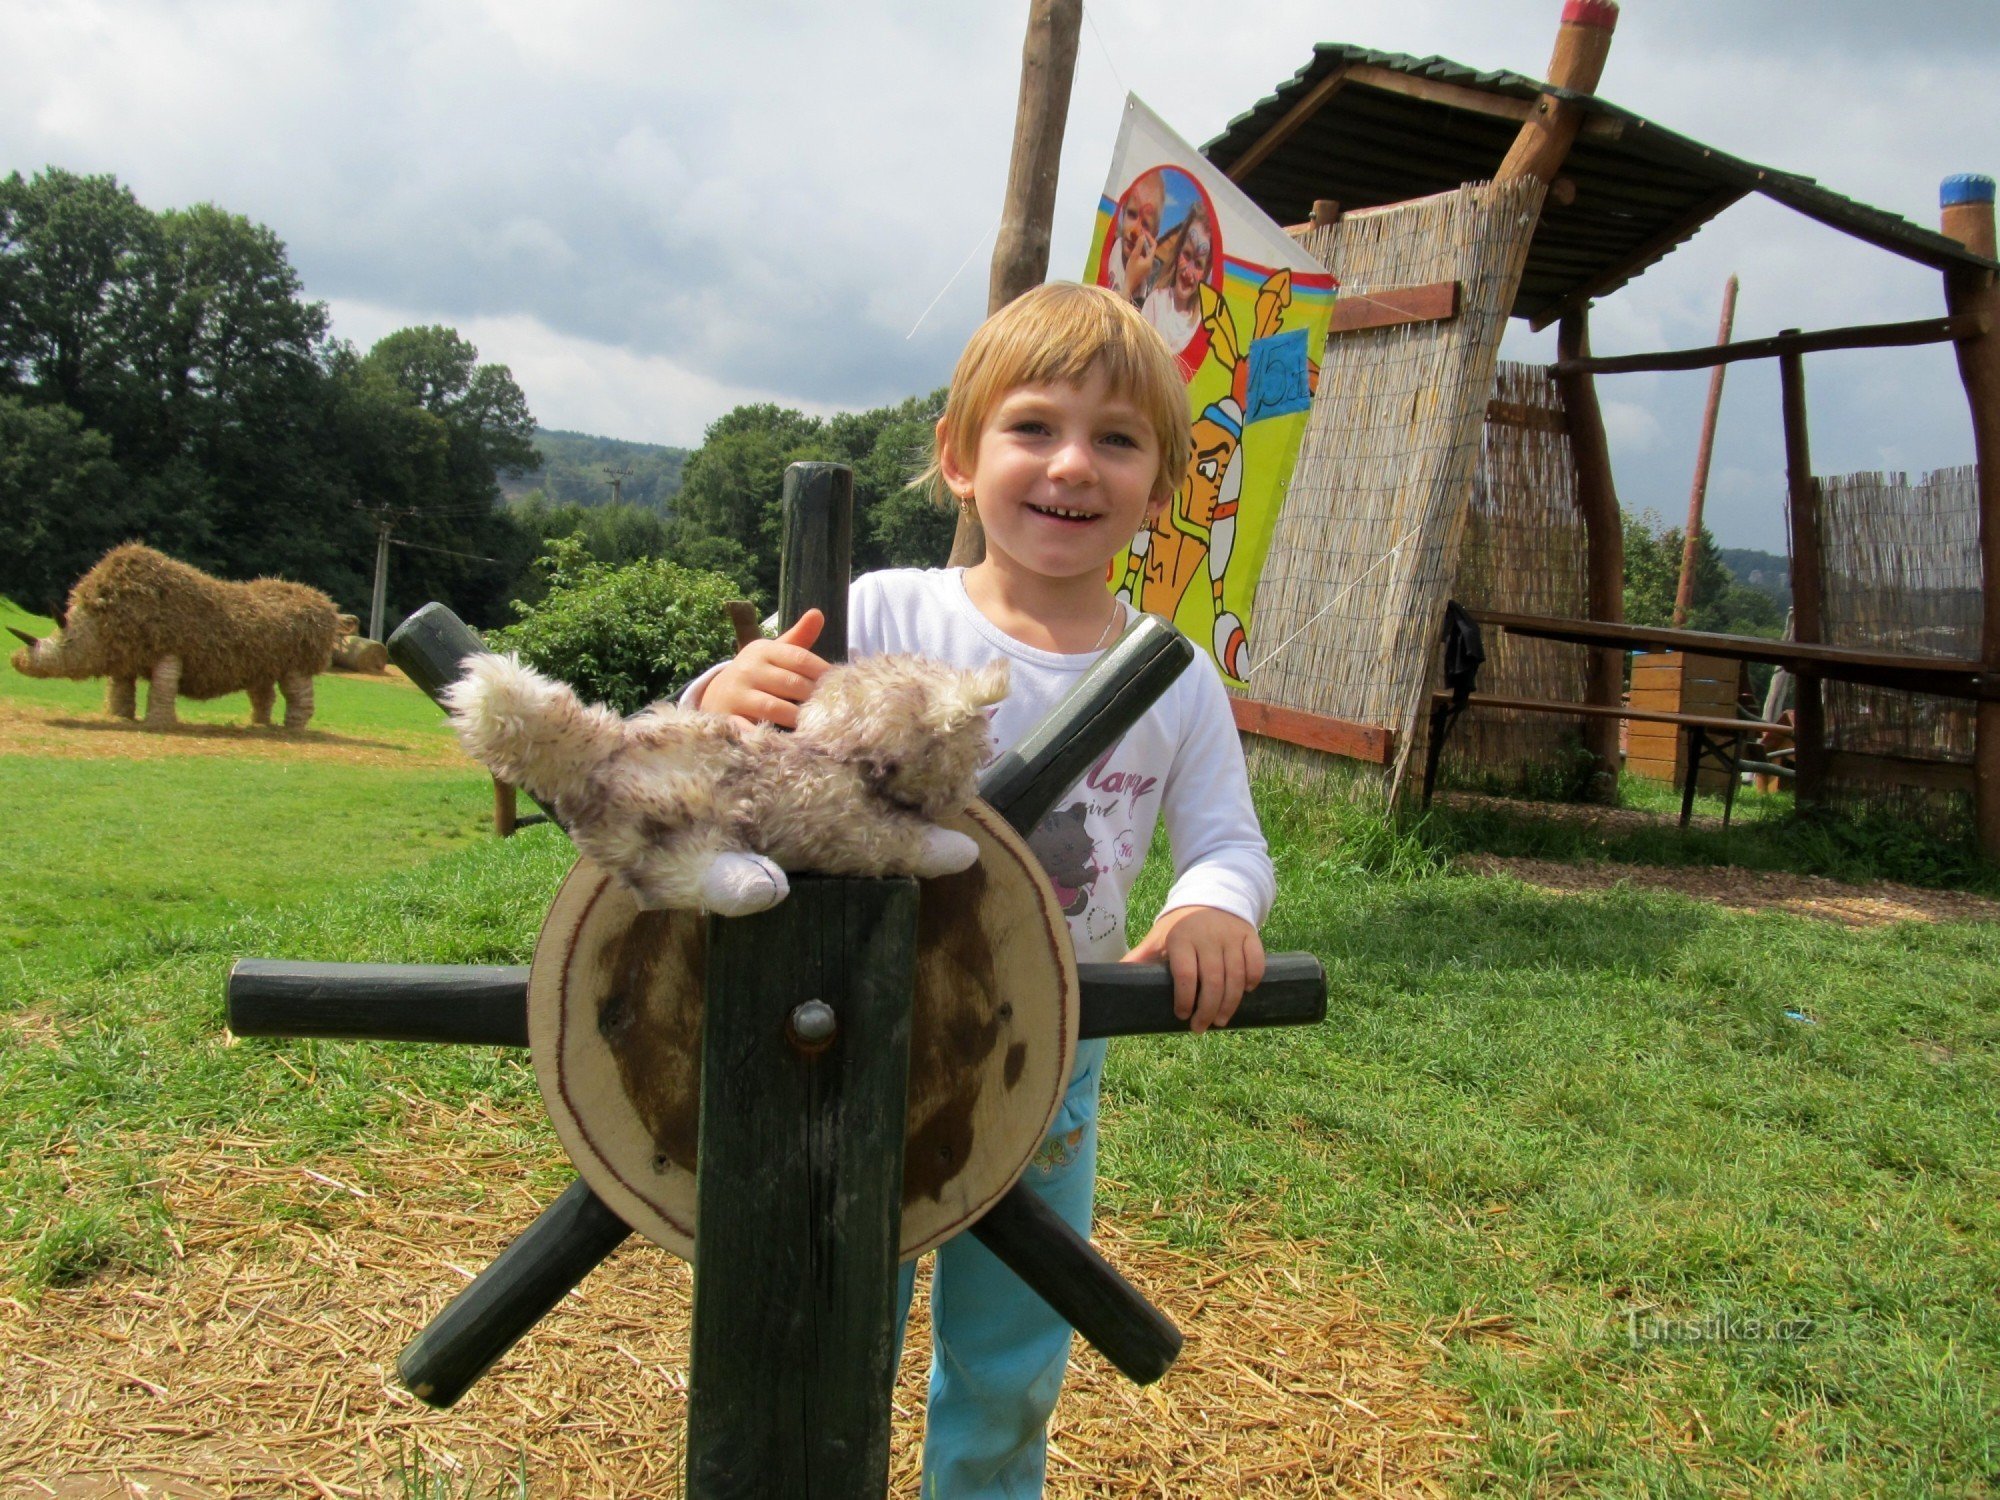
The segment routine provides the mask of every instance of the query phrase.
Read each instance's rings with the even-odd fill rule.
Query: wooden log
[[[1082,14],[1082,0],[1030,0],[1028,25],[1024,42],[1015,127],[1001,226],[990,267],[988,315],[1046,279],[1053,212]],[[962,507],[948,562],[949,566],[971,566],[984,558],[983,532],[973,507]]]
[[[1618,15],[1616,0],[1567,0],[1546,81],[1557,88],[1580,94],[1592,94],[1600,80]],[[1494,177],[1496,183],[1530,176],[1546,184],[1557,175],[1587,114],[1583,106],[1546,92],[1536,101],[1535,112],[1524,124]]]
[[[1181,1332],[1042,1199],[1018,1182],[971,1230],[980,1243],[1027,1284],[1127,1377],[1142,1385],[1156,1381],[1171,1367],[1183,1343]]]
[[[1559,359],[1550,369],[1551,374],[1608,374],[1679,371],[1718,367],[1741,361],[1838,350],[1918,346],[1948,342],[1958,343],[1981,337],[1992,322],[1991,316],[1981,310],[1939,318],[1882,324],[1856,325],[1808,332],[1792,329],[1765,338],[1687,349],[1616,356]]]
[[[1981,333],[1958,344],[1957,362],[1972,418],[1980,519],[1979,539],[1982,574],[1981,658],[1989,672],[2000,676],[2000,331],[2000,285],[1991,271],[1955,267],[1944,275],[1947,311],[1982,320]],[[1968,175],[1945,179],[1940,192],[1942,233],[1990,260],[1996,253],[1994,183],[1990,177]],[[1974,759],[1976,835],[1984,855],[2000,860],[2000,704],[1982,703],[1977,715]]]
[[[1193,647],[1173,627],[1155,617],[1143,614],[1028,736],[995,758],[981,774],[978,794],[1023,835],[1030,833],[1054,804],[1147,710],[1193,660]]]
[[[482,640],[446,606],[433,600],[408,617],[386,642],[391,660],[422,690],[442,707],[441,695],[461,674],[465,660],[486,650]],[[551,807],[530,795],[549,822],[564,826]]]
[[[1707,486],[1727,365],[1719,364],[1713,369],[1705,402],[1703,422],[1699,438],[1674,609],[1671,622],[1675,628],[1684,627],[1689,616]],[[1733,273],[1726,282],[1716,344],[1720,348],[1730,344],[1739,282]]]
[[[1820,533],[1818,488],[1811,472],[1802,352],[1792,347],[1779,356],[1783,432],[1786,456],[1787,496],[1792,548],[1793,630],[1795,640],[1808,643],[1824,643],[1823,598],[1823,553]],[[1796,797],[1801,809],[1823,800],[1826,741],[1821,676],[1806,666],[1795,678]]]
[[[789,465],[784,474],[782,503],[784,524],[779,590],[780,629],[789,629],[808,608],[818,607],[825,615],[825,626],[812,650],[829,662],[844,662],[847,655],[847,598],[852,549],[853,471],[845,465],[803,461]]]
[[[494,829],[496,836],[503,838],[510,837],[518,828],[518,789],[515,784],[507,782],[496,776],[493,780],[494,808]]]
[[[1238,731],[1377,765],[1387,765],[1394,755],[1395,731],[1387,727],[1360,723],[1247,698],[1231,697],[1231,713]]]
[[[768,913],[708,923],[708,969],[703,1020],[696,1263],[689,1383],[687,1493],[691,1500],[792,1495],[877,1500],[887,1487],[892,1386],[898,1357],[894,1302],[904,1170],[904,1120],[916,944],[917,890],[915,881],[795,877],[789,898]]]
[[[1079,963],[1080,1038],[1186,1032],[1190,1022],[1174,1015],[1172,975],[1163,964]],[[1315,1024],[1324,1019],[1326,1008],[1326,981],[1322,963],[1309,952],[1267,954],[1265,975],[1259,986],[1246,990],[1227,1030]]]
[[[1576,497],[1586,531],[1587,611],[1592,620],[1623,621],[1623,520],[1616,495],[1602,415],[1590,374],[1575,371],[1557,376],[1576,472]],[[1607,720],[1585,725],[1582,745],[1592,761],[1597,794],[1615,802],[1619,755],[1616,724]],[[1587,666],[1585,701],[1615,708],[1623,691],[1623,652],[1613,647],[1592,650]],[[1588,314],[1581,311],[1564,316],[1559,326],[1558,349],[1565,358],[1589,357]]]
[[[235,1036],[331,1038],[511,1046],[528,1045],[526,1014],[528,971],[525,967],[476,965],[336,963],[242,957],[232,967],[225,986],[226,1024]]]
[[[434,1318],[403,1351],[397,1362],[398,1377],[413,1394],[434,1407],[447,1408],[631,1233],[582,1181],[575,1182]]]

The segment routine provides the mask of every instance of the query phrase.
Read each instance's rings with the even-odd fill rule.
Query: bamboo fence
[[[1575,472],[1559,389],[1544,366],[1505,362],[1499,366],[1470,499],[1453,598],[1466,607],[1580,619],[1588,613],[1586,538],[1575,492]],[[1440,765],[1441,780],[1511,790],[1534,790],[1573,763],[1581,748],[1575,720],[1554,715],[1485,709],[1463,717],[1450,733]],[[1588,648],[1492,631],[1485,633],[1486,660],[1478,678],[1481,693],[1545,701],[1581,702],[1585,694]]]
[[[1389,791],[1401,782],[1426,705],[1445,599],[1458,572],[1460,546],[1500,342],[1538,215],[1543,187],[1531,179],[1496,185],[1476,184],[1433,197],[1352,214],[1332,225],[1307,227],[1297,237],[1340,279],[1342,299],[1364,298],[1374,289],[1452,281],[1460,283],[1460,312],[1452,319],[1351,332],[1330,338],[1301,452],[1258,593],[1259,640],[1252,645],[1250,692],[1262,701],[1396,730]],[[1261,738],[1252,744],[1251,761],[1320,764],[1318,756]]]
[[[1935,471],[1913,485],[1905,474],[1868,472],[1819,479],[1825,636],[1833,644],[1960,658],[1979,655],[1982,587],[1978,537],[1979,515],[1973,466]],[[1829,749],[1969,765],[1974,751],[1974,713],[1966,702],[1910,692],[1830,682],[1823,687]],[[1850,783],[1833,778],[1828,789],[1841,800],[1946,824],[1970,816],[1966,794]]]

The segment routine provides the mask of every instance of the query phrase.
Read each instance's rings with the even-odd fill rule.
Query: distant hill
[[[1784,555],[1751,549],[1735,548],[1717,548],[1717,556],[1739,583],[1770,595],[1782,606],[1790,608],[1791,594],[1788,558]]]
[[[502,476],[501,487],[507,501],[516,501],[532,491],[541,490],[552,503],[595,506],[609,503],[613,497],[610,479],[612,470],[626,470],[619,483],[619,499],[664,515],[680,487],[682,470],[691,450],[646,443],[625,441],[568,431],[543,429],[536,432],[532,442],[544,461],[541,469],[523,476]]]

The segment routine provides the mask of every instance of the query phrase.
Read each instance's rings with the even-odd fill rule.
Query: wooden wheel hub
[[[1021,1175],[1054,1120],[1073,1067],[1078,1033],[1077,973],[1068,934],[1054,892],[1022,838],[985,803],[977,801],[948,823],[980,844],[980,858],[967,872],[922,882],[913,1008],[900,1254],[907,1260],[935,1246],[986,1212]],[[528,984],[528,1039],[545,1107],[566,1150],[590,1187],[630,1226],[682,1257],[693,1258],[707,917],[685,911],[644,911],[596,865],[581,859],[562,883],[536,944]]]

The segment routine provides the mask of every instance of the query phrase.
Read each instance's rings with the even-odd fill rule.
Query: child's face
[[[1198,222],[1189,225],[1181,245],[1176,266],[1176,286],[1183,297],[1191,295],[1208,276],[1210,267],[1211,243],[1209,232]]]
[[[1133,401],[1112,389],[1101,371],[1092,371],[1081,385],[1020,386],[1005,394],[989,412],[970,466],[947,448],[940,457],[943,476],[956,494],[973,496],[984,531],[989,560],[1048,579],[1102,578],[1106,565],[1163,506],[1154,494],[1161,472],[1161,456],[1152,424]]]
[[[1127,195],[1121,213],[1121,235],[1124,249],[1128,257],[1137,252],[1143,244],[1157,237],[1162,208],[1158,195],[1149,192],[1144,186],[1135,186]]]

